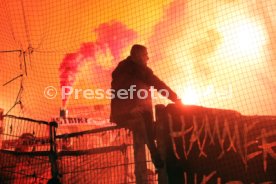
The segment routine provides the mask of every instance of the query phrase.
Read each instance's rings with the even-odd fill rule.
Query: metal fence
[[[46,183],[51,177],[51,165],[48,158],[49,153],[50,149],[49,128],[49,123],[46,122],[33,120],[26,118],[11,116],[6,116],[3,121],[1,126],[0,143],[1,147],[0,154],[0,183]]]
[[[0,183],[47,183],[51,178],[56,177],[64,184],[77,183],[136,183],[134,171],[134,155],[132,133],[125,129],[121,129],[114,126],[91,130],[66,134],[56,135],[57,128],[55,123],[51,123],[13,116],[6,116],[1,126],[2,130],[0,136],[1,143],[0,160]],[[157,176],[155,173],[154,167],[150,160],[150,154],[146,148],[147,171],[143,171],[147,174],[147,179],[146,183],[157,183]]]
[[[58,159],[59,171],[62,179],[62,183],[132,183],[136,183],[134,172],[134,162],[132,140],[132,133],[124,129],[120,129],[116,127],[107,127],[105,128],[97,129],[81,132],[68,134],[58,135],[57,140],[61,145],[59,146]],[[151,163],[149,154],[147,151],[147,171],[148,179],[147,183],[157,183],[157,177],[154,172],[154,167]]]

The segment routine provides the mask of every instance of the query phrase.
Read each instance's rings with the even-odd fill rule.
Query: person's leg
[[[144,111],[143,116],[144,121],[142,121],[141,126],[143,129],[144,134],[147,146],[150,152],[152,161],[156,168],[157,169],[159,169],[163,167],[164,166],[164,162],[162,160],[158,150],[155,143],[154,138],[153,120],[152,113],[150,112],[145,112]]]
[[[153,120],[153,116],[151,112],[138,110],[131,112],[131,113],[124,122],[125,126],[125,128],[132,130],[133,134],[134,159],[135,161],[135,173],[136,179],[138,184],[142,183],[146,183],[147,177],[147,170],[146,159],[145,144],[146,144],[150,152],[152,161],[156,168],[157,169],[161,169],[164,165],[164,163],[161,158],[154,141]]]
[[[130,129],[133,135],[133,139],[134,159],[134,163],[135,165],[134,172],[137,184],[147,184],[147,169],[146,156],[145,143],[145,139],[144,134],[142,130],[141,125],[144,120],[142,114],[138,111],[134,111],[136,112],[133,112],[124,118],[128,118],[124,121],[125,127],[125,128]]]

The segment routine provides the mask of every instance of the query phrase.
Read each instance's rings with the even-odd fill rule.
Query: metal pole
[[[55,122],[50,122],[50,149],[49,160],[51,164],[51,173],[52,177],[48,182],[48,184],[60,184],[58,168],[57,160],[58,156],[57,158],[56,140],[56,129],[58,126],[59,125]]]

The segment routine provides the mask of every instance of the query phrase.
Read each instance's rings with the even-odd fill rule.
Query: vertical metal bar
[[[58,126],[59,125],[55,122],[50,122],[50,151],[49,158],[51,165],[51,173],[52,177],[49,181],[48,184],[55,184],[53,183],[59,184],[60,182],[58,176],[59,176],[57,160],[56,140],[56,129]]]

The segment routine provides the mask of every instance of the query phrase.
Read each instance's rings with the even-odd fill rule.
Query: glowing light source
[[[198,104],[199,100],[199,99],[198,95],[196,91],[193,87],[190,86],[186,88],[184,93],[181,97],[183,103],[186,104],[193,105],[191,104],[195,105],[193,104]]]
[[[266,35],[263,27],[256,22],[247,18],[241,16],[241,17],[236,18],[239,20],[229,20],[231,21],[219,26],[218,30],[223,34],[224,39],[224,43],[221,48],[223,49],[225,54],[227,53],[239,57],[248,56],[252,56],[254,57],[261,53],[260,52],[266,41]]]
[[[262,29],[262,28],[257,26],[252,23],[244,24],[241,21],[238,26],[237,24],[237,40],[236,40],[239,47],[242,51],[249,52],[258,52],[260,48],[263,44],[264,36]]]

